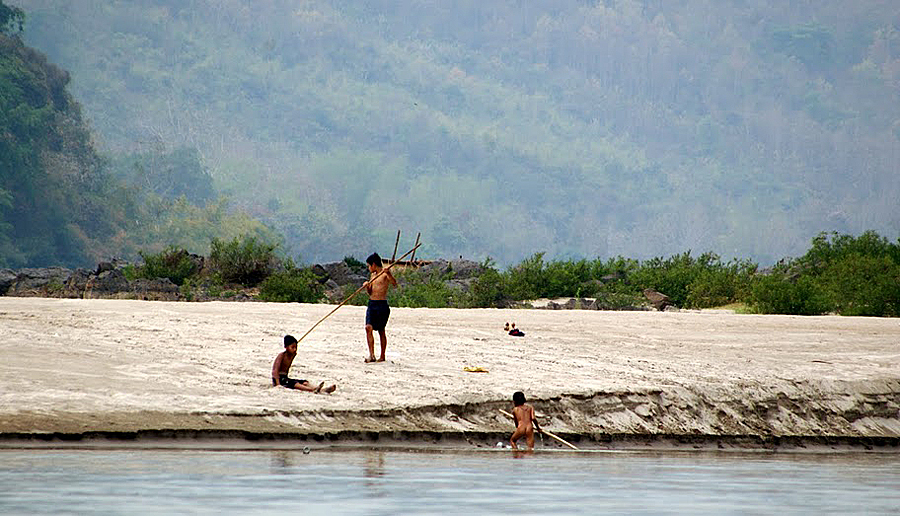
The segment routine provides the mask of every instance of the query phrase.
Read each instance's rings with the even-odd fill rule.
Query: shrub
[[[667,259],[657,258],[646,261],[629,275],[628,281],[642,290],[648,288],[658,291],[668,296],[675,305],[690,308],[703,308],[722,305],[739,300],[746,296],[751,278],[757,267],[752,262],[734,260],[726,264],[714,253],[705,253],[695,259],[687,252]]]
[[[256,286],[275,271],[280,262],[275,255],[276,244],[270,244],[262,242],[251,236],[236,237],[228,243],[215,238],[211,242],[210,267],[224,282],[240,284],[246,286]]]
[[[544,253],[536,253],[519,264],[507,270],[505,278],[508,288],[507,292],[511,299],[516,300],[521,300],[534,299],[540,297],[542,290],[541,286],[543,282],[543,271],[544,267],[543,258]]]
[[[580,296],[580,291],[583,284],[590,279],[590,267],[584,259],[579,261],[552,261],[545,266],[541,274],[542,280],[539,286],[539,297],[545,297],[552,298],[566,296]]]
[[[391,306],[409,307],[448,308],[458,306],[464,301],[465,295],[458,290],[448,286],[445,280],[450,278],[444,278],[438,273],[425,274],[416,270],[410,270],[399,273],[398,281],[402,281],[402,288],[390,290],[388,296]]]
[[[674,305],[683,307],[687,305],[689,286],[698,275],[702,267],[698,262],[706,263],[714,259],[718,260],[717,256],[707,253],[696,260],[690,256],[690,251],[665,259],[658,257],[645,261],[638,270],[634,271],[628,281],[637,286],[641,290],[649,288],[667,295]]]
[[[166,250],[156,254],[149,254],[139,253],[145,263],[128,273],[135,277],[151,279],[160,278],[167,278],[177,285],[183,285],[185,281],[200,272],[200,263],[196,260],[184,249],[169,246]]]
[[[313,272],[309,269],[302,269],[292,268],[287,270],[276,272],[268,276],[260,285],[259,298],[265,301],[276,302],[316,303],[322,299],[322,288]]]
[[[843,315],[854,316],[900,316],[900,265],[895,263],[887,256],[867,256],[853,253],[831,263],[825,268],[818,281],[826,296],[831,309]]]
[[[366,268],[366,264],[360,261],[353,256],[346,256],[343,260],[345,264],[353,270],[363,269]]]
[[[757,313],[770,314],[818,315],[828,311],[828,306],[820,289],[811,277],[801,277],[793,281],[783,273],[778,272],[768,275],[758,276],[752,281],[748,303]]]
[[[468,307],[477,308],[496,308],[504,306],[507,299],[506,290],[506,286],[503,277],[496,269],[492,268],[486,267],[474,280],[466,303]]]
[[[181,285],[179,291],[183,298],[187,301],[193,301],[194,297],[194,291],[192,283],[190,279],[186,279]]]
[[[811,248],[796,263],[804,274],[811,274],[818,275],[825,271],[831,264],[852,255],[882,258],[887,257],[896,264],[900,264],[900,242],[893,244],[873,231],[866,231],[858,237],[834,232],[830,233],[821,233],[813,239]]]
[[[745,299],[748,294],[750,282],[758,266],[748,261],[735,261],[725,264],[714,262],[701,269],[688,286],[688,294],[685,306],[693,308],[706,308],[725,305]]]

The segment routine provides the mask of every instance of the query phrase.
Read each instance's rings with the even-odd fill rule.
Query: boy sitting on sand
[[[293,361],[296,356],[298,348],[298,343],[297,339],[290,335],[285,335],[284,340],[284,344],[285,350],[277,355],[274,362],[272,372],[272,381],[274,386],[282,386],[288,388],[297,389],[310,392],[319,393],[323,391],[324,381],[320,383],[317,387],[313,387],[307,380],[301,380],[289,378],[288,374]],[[336,391],[336,385],[332,385],[324,389],[324,392],[329,393]]]
[[[513,413],[516,429],[510,438],[510,442],[514,450],[518,450],[517,442],[523,435],[526,439],[527,449],[531,451],[534,447],[534,431],[536,427],[540,433],[541,430],[535,416],[533,407],[525,403],[526,400],[523,392],[519,391],[514,393],[513,398],[514,406]]]

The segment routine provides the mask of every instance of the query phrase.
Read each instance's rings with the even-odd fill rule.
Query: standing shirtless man
[[[388,269],[383,274],[379,274],[383,271],[383,263],[381,258],[377,253],[373,253],[366,260],[370,274],[370,280],[365,282],[364,286],[369,296],[369,300],[366,313],[365,327],[369,354],[365,361],[366,363],[379,362],[385,361],[385,356],[387,341],[385,329],[390,313],[390,308],[387,302],[387,294],[390,287],[399,285]],[[374,352],[374,339],[373,330],[379,333],[381,349],[380,357],[376,360]]]

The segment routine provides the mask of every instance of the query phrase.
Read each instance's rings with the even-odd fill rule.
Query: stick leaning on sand
[[[568,442],[556,435],[541,428],[540,432],[556,440],[572,449],[578,450],[580,449]],[[502,413],[507,416],[515,420],[515,417],[510,413],[502,409],[497,409]]]
[[[330,316],[359,293],[365,286],[365,284],[360,287],[352,294],[345,299],[330,312],[313,325],[311,328],[298,339],[298,343],[304,339],[308,335],[322,322]],[[368,280],[370,282],[376,279],[386,272],[397,263],[403,260],[407,256],[415,251],[422,243],[417,243],[412,249],[383,269],[376,275]]]

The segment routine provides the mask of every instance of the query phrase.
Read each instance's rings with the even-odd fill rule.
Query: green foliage
[[[256,286],[277,269],[279,261],[274,251],[279,245],[262,242],[255,237],[243,235],[226,242],[216,238],[212,239],[209,260],[211,270],[225,282],[240,284],[246,286]]]
[[[316,303],[322,299],[322,288],[314,273],[309,269],[288,268],[287,270],[275,272],[266,278],[260,285],[259,298],[265,301],[278,302]]]
[[[830,309],[842,315],[853,316],[900,316],[900,265],[888,257],[853,253],[831,262],[817,279],[817,283],[826,295]]]
[[[152,279],[157,278],[167,278],[177,285],[183,285],[187,279],[200,272],[200,264],[184,249],[169,246],[164,251],[154,254],[141,251],[140,255],[144,261],[143,265],[139,266],[131,274],[135,277]]]
[[[21,32],[24,30],[25,14],[22,9],[14,6],[9,6],[0,0],[0,34],[11,34],[17,32]]]
[[[368,302],[368,296],[364,289],[359,291],[359,287],[347,283],[343,288],[341,299],[345,299],[350,298],[346,304],[357,306],[365,306]]]
[[[475,279],[472,284],[467,303],[468,307],[489,308],[499,308],[505,306],[510,297],[507,293],[507,286],[503,275],[496,269],[489,266],[489,260],[483,264],[484,269]]]
[[[115,159],[111,166],[113,175],[145,192],[151,192],[165,200],[175,200],[183,196],[191,204],[204,205],[215,199],[216,195],[213,185],[212,177],[203,165],[197,149],[181,146],[169,151],[160,150],[128,155]]]
[[[129,221],[126,217],[128,202],[117,203],[123,189],[105,173],[101,159],[93,148],[87,127],[81,117],[80,107],[66,90],[69,74],[48,62],[43,55],[23,45],[19,39],[0,34],[0,171],[0,261],[12,266],[32,266],[55,265],[82,266],[94,265],[100,258],[115,255]]]
[[[353,270],[355,270],[366,267],[366,264],[358,260],[358,259],[351,255],[352,256],[345,256],[343,260],[345,264]]]
[[[825,222],[844,232],[874,219],[884,229],[897,227],[894,142],[900,110],[896,85],[896,29],[897,5],[875,1],[811,3],[803,14],[790,2],[597,2],[461,2],[446,17],[434,1],[416,9],[389,1],[254,4],[251,15],[210,2],[54,0],[52,9],[29,1],[28,38],[79,77],[75,86],[108,150],[122,154],[159,143],[166,150],[188,142],[215,179],[217,190],[284,233],[286,247],[313,260],[326,260],[357,248],[388,249],[398,226],[414,225],[427,236],[419,257],[492,255],[504,264],[516,263],[535,249],[548,250],[543,259],[611,252],[647,257],[681,251],[685,245],[771,262],[786,253],[800,253],[807,237]],[[170,185],[159,190],[167,198],[181,190]],[[858,182],[848,195],[846,176]]]
[[[793,280],[783,274],[773,273],[774,274],[757,276],[751,284],[748,302],[756,312],[767,314],[817,315],[827,312],[828,306],[824,294],[811,277],[803,277]]]
[[[433,272],[427,274],[417,270],[408,270],[398,273],[397,278],[402,288],[389,290],[388,297],[389,302],[392,306],[409,307],[443,308],[458,307],[464,302],[465,296],[459,291],[449,287],[445,280],[450,278],[443,278],[439,273]]]
[[[689,251],[666,259],[656,258],[643,262],[640,267],[629,276],[629,281],[641,289],[652,289],[667,295],[676,306],[690,308],[704,308],[726,304],[740,299],[745,292],[756,266],[750,262],[739,262],[723,263],[718,255],[711,253],[705,253],[697,258],[693,258]]]
[[[696,308],[707,308],[725,305],[740,301],[746,298],[749,294],[750,285],[757,270],[757,265],[747,260],[743,261],[733,260],[727,263],[723,263],[717,259],[701,269],[688,286],[687,307]]]
[[[816,314],[830,312],[846,315],[875,316],[900,316],[900,242],[893,244],[873,231],[867,231],[856,237],[851,235],[834,233],[822,233],[813,239],[811,248],[801,258],[780,264],[771,275],[759,277],[753,281],[749,302],[758,312],[767,313]]]
[[[545,290],[543,287],[545,281],[544,274],[544,264],[543,257],[545,253],[539,252],[527,258],[507,271],[507,292],[510,297],[515,300],[537,299],[540,298]]]
[[[181,295],[184,300],[189,302],[194,300],[195,296],[195,289],[193,283],[190,279],[186,279],[180,286],[179,291]]]
[[[833,263],[852,256],[883,257],[889,258],[892,262],[900,264],[900,242],[893,244],[873,231],[867,231],[856,237],[835,232],[821,233],[814,238],[811,247],[804,256],[796,261],[796,265],[803,273],[818,276],[825,272]]]

